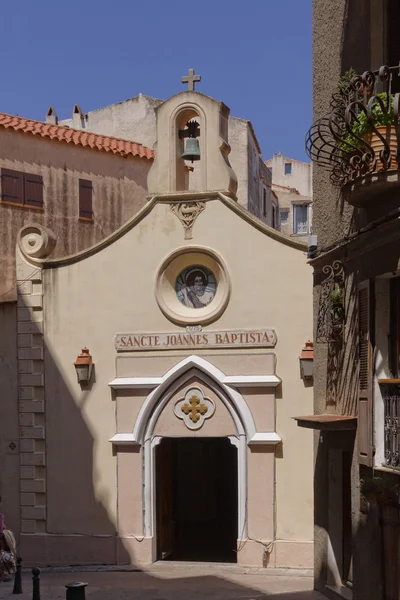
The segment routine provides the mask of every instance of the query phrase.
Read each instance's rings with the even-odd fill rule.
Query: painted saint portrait
[[[186,268],[178,275],[176,282],[175,287],[178,298],[183,305],[192,308],[203,308],[209,304],[214,298],[216,291],[217,285],[215,277],[211,270],[203,266],[195,265]]]

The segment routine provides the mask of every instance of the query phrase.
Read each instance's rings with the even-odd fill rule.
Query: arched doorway
[[[237,562],[238,516],[238,451],[236,443],[232,444],[229,437],[174,437],[162,439],[155,449],[156,495],[156,523],[157,559],[215,562]]]
[[[235,511],[237,518],[235,530],[237,537],[233,548],[236,548],[237,541],[247,538],[247,520],[246,516],[247,494],[247,443],[255,434],[255,428],[252,416],[244,400],[237,390],[222,383],[223,374],[210,363],[197,356],[192,356],[183,360],[170,370],[158,387],[151,392],[143,404],[136,421],[133,437],[143,443],[144,457],[144,534],[152,540],[152,560],[156,561],[158,556],[157,523],[157,496],[156,492],[157,476],[157,448],[165,438],[198,438],[205,437],[209,440],[213,438],[226,438],[233,447],[230,452],[236,451],[236,474],[231,492],[236,501]],[[166,426],[171,416],[174,395],[185,385],[196,385],[207,388],[209,392],[220,405],[216,410],[215,416],[207,421],[207,425],[198,431],[163,429],[160,425]],[[228,429],[221,428],[220,416],[223,411],[230,421]],[[174,417],[175,422],[182,425],[183,421]],[[161,551],[169,555],[169,548]],[[171,531],[165,535],[173,535]]]

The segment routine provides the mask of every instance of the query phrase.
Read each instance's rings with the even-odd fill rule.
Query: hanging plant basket
[[[391,160],[390,169],[398,169],[397,156],[397,141],[396,130],[394,126],[377,126],[376,128],[388,144],[390,149],[390,156]],[[372,148],[374,150],[376,161],[375,171],[381,171],[389,169],[389,165],[381,160],[381,153],[385,148],[384,144],[377,134],[378,133],[372,132],[365,137],[367,142]]]

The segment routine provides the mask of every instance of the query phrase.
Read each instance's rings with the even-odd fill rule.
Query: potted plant
[[[387,160],[382,160],[382,152],[386,148],[378,132],[390,147],[391,165],[392,169],[397,167],[397,140],[396,131],[394,125],[394,118],[393,105],[394,99],[392,96],[389,107],[388,104],[387,92],[384,92],[376,95],[371,111],[373,126],[370,123],[364,110],[359,110],[358,114],[352,119],[351,126],[351,132],[348,132],[343,138],[343,142],[341,146],[341,156],[344,157],[354,153],[354,147],[364,153],[367,149],[361,141],[362,138],[373,149],[376,159],[376,165],[374,170],[378,171],[387,169]]]
[[[331,292],[330,297],[330,307],[333,323],[340,323],[343,321],[344,313],[343,288],[343,286],[336,284]]]

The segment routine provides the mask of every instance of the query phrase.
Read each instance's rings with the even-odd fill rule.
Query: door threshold
[[[159,560],[149,565],[144,566],[143,569],[148,572],[166,570],[184,570],[190,573],[192,571],[204,572],[215,571],[223,571],[240,574],[251,573],[268,576],[279,577],[277,576],[288,577],[302,577],[313,578],[313,569],[279,568],[265,567],[253,565],[243,565],[236,563],[183,561],[165,561]]]
[[[164,565],[173,567],[178,568],[176,567],[194,568],[207,568],[211,567],[219,568],[217,567],[226,568],[232,568],[241,567],[237,563],[229,562],[219,562],[215,561],[213,562],[197,561],[175,560],[158,560],[151,565],[155,567],[160,567]]]

